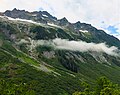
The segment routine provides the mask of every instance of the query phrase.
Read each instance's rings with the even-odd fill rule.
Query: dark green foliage
[[[29,85],[25,83],[24,83],[20,82],[22,83],[17,83],[17,80],[12,80],[12,79],[8,81],[4,80],[5,79],[0,79],[0,95],[36,95],[34,90],[32,88],[32,84],[29,84]]]
[[[69,34],[67,34],[67,31],[60,29],[59,28],[57,29],[57,34],[59,38],[61,38],[61,39],[70,39],[71,40],[72,39],[71,36]],[[69,33],[69,32],[68,32]]]
[[[106,44],[108,44],[110,46],[115,46],[120,48],[120,41],[116,38],[112,36],[105,33],[104,31],[100,30],[96,30],[95,32],[91,31],[91,38],[92,36],[91,40],[90,38],[91,42],[99,43],[106,42]]]
[[[21,59],[15,58],[10,54],[6,52],[3,50],[1,50],[0,53],[0,78],[4,80],[5,80],[8,85],[4,84],[5,85],[5,91],[7,90],[5,93],[17,93],[20,88],[21,93],[16,95],[23,95],[23,93],[27,93],[29,91],[30,91],[29,93],[33,93],[33,91],[35,91],[36,95],[62,95],[66,94],[67,95],[73,93],[75,91],[74,87],[77,88],[79,88],[79,81],[71,76],[69,75],[64,74],[66,72],[63,72],[59,71],[60,74],[63,74],[61,77],[57,75],[56,74],[56,78],[52,73],[46,73],[39,70],[29,65],[30,63],[28,62],[31,62],[33,63],[31,64],[36,64],[34,63],[32,62],[33,59],[30,61],[30,59],[29,57]],[[28,86],[32,85],[32,89],[28,87],[24,86],[23,82],[24,84],[25,82]],[[19,52],[16,51],[17,56],[20,55]],[[21,57],[25,57],[25,55],[21,54]],[[21,62],[23,59],[26,63]],[[24,94],[27,95],[35,95],[33,94]],[[2,91],[4,91],[2,86]],[[37,62],[35,63],[38,64]],[[16,86],[17,84],[17,88]],[[9,90],[9,92],[8,91]]]
[[[42,45],[44,46],[38,46],[36,49],[37,51],[41,53],[41,52],[48,51],[48,52],[52,50],[54,50],[53,47]]]
[[[0,20],[0,29],[5,32],[9,32],[9,35],[14,34],[18,33],[17,32],[16,26],[14,25],[10,25],[12,24],[5,22],[1,22]]]
[[[90,87],[87,83],[83,83],[84,89],[83,91],[79,92],[78,91],[72,94],[75,95],[120,95],[120,86],[119,88],[118,84],[115,84],[113,83],[105,77],[102,77],[98,79],[96,83],[96,86],[94,88],[90,88]]]
[[[79,66],[77,65],[76,64],[74,58],[67,58],[66,54],[65,53],[67,52],[60,50],[56,53],[58,54],[58,59],[61,64],[66,68],[69,70],[70,70],[77,73],[78,71]]]
[[[31,32],[32,32],[36,34],[35,38],[33,38],[38,40],[41,39],[45,40],[54,39],[55,39],[57,35],[59,38],[68,39],[72,39],[70,35],[68,34],[63,30],[59,28],[57,29],[51,28],[47,28],[40,26],[35,26],[31,27],[30,33]],[[68,31],[68,33],[69,33],[69,32]]]
[[[55,31],[56,33],[55,29],[54,32],[52,28],[48,29],[44,27],[40,26],[33,26],[30,31],[31,32],[35,33],[36,34],[35,39],[38,39],[36,40],[41,39],[46,40],[50,39],[54,39],[55,37]]]

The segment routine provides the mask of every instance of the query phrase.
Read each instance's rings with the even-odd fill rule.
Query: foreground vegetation
[[[20,82],[22,83],[15,83],[14,80],[10,81],[5,81],[4,79],[0,79],[0,95],[35,95],[35,91],[32,89],[32,84],[29,84],[29,85],[25,83]]]
[[[118,84],[115,84],[113,83],[105,77],[100,77],[96,82],[95,87],[92,88],[90,85],[85,82],[82,82],[83,88],[81,88],[81,91],[77,91],[72,94],[73,95],[120,95],[120,86],[119,88]],[[7,81],[3,79],[0,79],[0,95],[37,95],[37,94],[37,92],[32,88],[34,88],[33,85],[34,87],[34,82],[29,83],[29,84],[21,82],[18,82],[14,80]],[[50,94],[49,89],[44,91],[46,91],[46,94],[42,92],[40,93],[42,94],[39,93],[38,93],[39,95],[43,94],[41,95],[53,95],[51,94]],[[54,95],[69,95],[66,93],[61,93],[61,94],[54,91],[55,92]]]
[[[103,77],[99,78],[96,82],[96,86],[93,88],[89,87],[91,86],[84,82],[82,84],[84,88],[83,91],[79,91],[81,92],[77,91],[74,93],[72,94],[75,95],[120,95],[120,86],[119,88],[118,84],[115,84],[113,83],[105,77]]]

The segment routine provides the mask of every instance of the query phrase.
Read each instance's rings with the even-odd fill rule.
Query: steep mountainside
[[[104,42],[105,42],[109,45],[114,46],[116,46],[120,48],[120,41],[116,38],[112,36],[106,34],[103,30],[99,30],[89,24],[84,23],[80,23],[79,21],[75,23],[70,23],[64,16],[64,18],[59,20],[51,15],[47,12],[46,11],[32,12],[28,12],[24,10],[17,10],[16,8],[11,11],[8,10],[5,12],[3,14],[9,17],[16,18],[31,20],[45,24],[52,25],[52,26],[56,26],[56,28],[58,24],[58,28],[60,25],[62,28],[66,28],[68,30],[72,32],[72,37],[73,35],[75,40],[76,40],[80,39],[84,41],[91,42],[99,43]],[[82,32],[83,31],[88,31],[88,33]]]
[[[116,38],[106,33],[102,30],[97,29],[89,24],[79,22],[71,23],[65,18],[59,20],[51,15],[45,11],[33,12],[29,12],[22,10],[13,9],[12,11],[7,11],[1,14],[0,19],[0,73],[0,77],[7,81],[22,82],[29,84],[31,83],[33,88],[36,92],[37,95],[68,95],[72,93],[77,90],[81,89],[79,84],[83,81],[86,81],[93,85],[95,79],[101,76],[105,76],[114,82],[120,84],[120,41]]]

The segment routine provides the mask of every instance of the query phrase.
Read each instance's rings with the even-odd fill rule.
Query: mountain
[[[32,12],[28,12],[24,10],[17,10],[16,8],[11,11],[7,10],[7,11],[3,13],[6,16],[11,17],[16,19],[17,18],[30,20],[40,23],[45,24],[49,24],[55,26],[53,25],[60,26],[63,28],[65,28],[74,33],[75,33],[75,36],[77,36],[73,38],[76,40],[81,39],[81,40],[89,42],[96,42],[94,43],[98,42],[97,43],[105,42],[109,45],[114,46],[116,46],[120,48],[120,41],[116,38],[112,36],[107,34],[102,30],[97,29],[89,24],[84,23],[80,23],[79,21],[75,23],[70,23],[65,17],[61,19],[57,20],[57,18],[51,15],[47,12],[46,11]],[[89,33],[84,33],[79,30],[81,30],[85,31],[83,30],[89,31]],[[109,40],[113,39],[112,40],[112,41]],[[89,34],[89,38],[88,36]]]
[[[89,82],[90,84],[94,86],[94,80],[101,76],[105,76],[115,83],[120,84],[120,41],[116,38],[106,33],[102,30],[97,29],[90,24],[82,23],[79,21],[75,23],[70,23],[66,18],[58,19],[45,11],[34,12],[30,12],[23,10],[19,10],[15,8],[12,11],[8,10],[1,14],[0,19],[0,63],[1,61],[0,68],[0,78],[4,79],[8,82],[10,81],[16,83],[22,82],[27,84],[31,84],[37,95],[70,95],[77,90],[81,89],[80,83],[83,81]]]
[[[52,21],[55,22],[53,21],[58,19],[54,17],[47,12],[46,11],[42,11],[36,12],[38,11],[33,12],[29,12],[24,10],[18,10],[15,8],[11,11],[7,10],[7,11],[3,13],[4,15],[14,18],[18,18],[32,20],[43,23],[47,23],[47,22]]]

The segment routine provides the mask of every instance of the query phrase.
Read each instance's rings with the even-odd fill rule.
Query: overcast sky
[[[2,12],[9,9],[10,10],[12,10],[14,8],[20,9],[24,9],[28,11],[43,10],[47,11],[53,15],[60,19],[60,18],[65,17],[71,22],[75,22],[79,21],[82,22],[89,23],[100,29],[104,29],[107,33],[112,34],[120,39],[120,7],[119,9],[120,4],[120,0],[0,0],[0,11]]]

